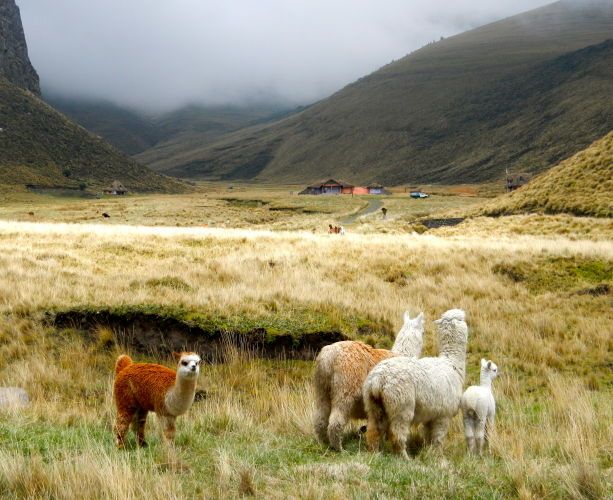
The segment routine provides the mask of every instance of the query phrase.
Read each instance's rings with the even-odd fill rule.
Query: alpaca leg
[[[368,413],[368,419],[366,433],[366,441],[368,450],[372,452],[378,451],[379,449],[381,439],[387,430],[388,422],[385,413],[379,405],[373,402],[370,407]]]
[[[491,436],[494,430],[494,415],[488,415],[486,420],[485,433],[485,440],[489,448],[490,440]]]
[[[118,409],[115,424],[116,443],[119,448],[123,448],[125,444],[125,438],[130,426],[134,416],[134,412],[124,409]]]
[[[174,442],[176,431],[175,422],[176,418],[174,417],[166,416],[161,419],[163,427],[164,435],[167,440],[171,442]]]
[[[435,446],[441,446],[443,441],[447,434],[448,430],[449,423],[449,419],[445,418],[442,418],[432,421],[429,425],[430,443]]]
[[[481,456],[483,451],[485,440],[485,430],[486,424],[485,420],[477,420],[475,427],[475,436],[477,452]]]
[[[406,420],[404,418],[396,418],[394,421],[390,422],[389,431],[389,435],[393,450],[395,454],[399,455],[406,460],[410,459],[407,452],[407,442],[410,430],[410,424],[411,420]]]
[[[464,431],[468,449],[469,453],[474,454],[475,452],[475,438],[473,426],[474,422],[470,417],[466,416],[464,419]]]
[[[145,410],[138,410],[134,418],[134,428],[136,435],[137,441],[137,445],[142,447],[147,446],[145,439],[145,426],[148,412]]]
[[[323,395],[318,395],[316,403],[316,410],[314,422],[315,431],[318,438],[323,444],[329,444],[328,435],[328,429],[331,407],[329,396],[321,394]]]
[[[338,408],[336,407],[331,411],[327,430],[329,446],[338,451],[342,451],[342,441],[343,431],[348,420],[349,411],[342,407]]]

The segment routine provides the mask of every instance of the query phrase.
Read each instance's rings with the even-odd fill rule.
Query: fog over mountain
[[[43,92],[78,97],[107,99],[123,105],[154,111],[166,110],[191,102],[214,105],[272,102],[293,105],[307,104],[326,96],[358,78],[442,36],[449,36],[496,19],[550,3],[546,0],[398,0],[317,0],[301,1],[271,0],[232,0],[221,2],[209,0],[142,0],[93,2],[78,0],[19,0],[31,61],[39,73]]]

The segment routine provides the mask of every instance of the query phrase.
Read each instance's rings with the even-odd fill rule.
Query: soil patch
[[[459,224],[465,220],[465,218],[440,218],[438,219],[425,219],[420,221],[422,225],[429,229],[433,229],[448,226],[454,226]]]
[[[251,328],[246,331],[234,331],[213,326],[209,327],[195,324],[172,317],[138,311],[131,311],[119,313],[108,310],[95,311],[71,310],[49,314],[47,322],[59,329],[71,328],[81,331],[95,342],[97,333],[103,327],[111,329],[118,344],[142,353],[167,356],[174,351],[197,351],[205,361],[212,362],[223,362],[229,348],[237,348],[249,351],[257,356],[267,358],[300,359],[314,359],[320,349],[326,345],[349,338],[339,331],[319,331],[299,333],[271,333],[265,328]]]

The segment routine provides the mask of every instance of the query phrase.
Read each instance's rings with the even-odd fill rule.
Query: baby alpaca
[[[461,400],[461,406],[463,415],[465,435],[469,452],[474,453],[482,454],[485,440],[489,438],[489,435],[493,428],[496,407],[492,389],[492,381],[498,374],[498,367],[490,360],[481,359],[480,386],[470,386],[464,393]]]
[[[439,356],[419,359],[399,356],[384,360],[374,367],[363,384],[363,398],[368,420],[366,440],[370,451],[378,450],[381,436],[386,434],[391,441],[395,452],[408,460],[406,448],[407,441],[412,424],[424,424],[426,441],[439,446],[446,436],[451,418],[458,412],[461,399],[465,373],[465,364],[468,329],[464,319],[464,311],[455,309],[444,313],[441,319],[435,321],[439,330]]]
[[[162,423],[165,437],[169,440],[174,440],[176,417],[187,412],[194,400],[196,384],[200,369],[201,359],[197,354],[189,352],[172,353],[178,363],[177,372],[161,365],[146,363],[133,363],[131,358],[126,355],[119,356],[115,366],[114,397],[117,409],[117,414],[115,428],[118,447],[123,447],[130,424],[134,423],[138,446],[146,446],[144,437],[145,425],[148,412],[155,412]]]
[[[342,341],[324,347],[317,358],[314,378],[316,399],[315,431],[320,441],[338,451],[342,450],[342,434],[345,426],[350,418],[366,418],[362,397],[362,385],[368,373],[379,361],[398,354],[417,357],[421,354],[423,341],[424,321],[423,312],[412,320],[406,311],[404,317],[404,325],[397,335],[392,350],[376,349],[359,341]]]

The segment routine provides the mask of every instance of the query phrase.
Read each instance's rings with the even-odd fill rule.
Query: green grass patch
[[[571,290],[580,287],[597,284],[605,284],[613,282],[613,263],[609,261],[576,257],[556,257],[539,260],[518,262],[513,264],[499,263],[494,266],[493,271],[527,287],[533,293],[540,293]]]

